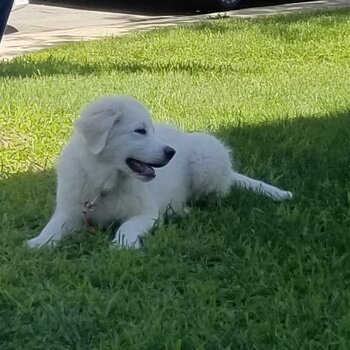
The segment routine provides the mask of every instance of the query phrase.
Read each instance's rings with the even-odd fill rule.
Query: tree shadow
[[[349,9],[344,8],[340,10],[325,10],[311,12],[295,13],[289,13],[286,15],[281,14],[276,16],[261,16],[253,18],[236,18],[236,27],[228,26],[226,21],[222,21],[222,17],[209,17],[212,21],[205,21],[197,23],[195,26],[191,27],[191,30],[196,31],[209,30],[213,33],[225,33],[229,31],[233,31],[246,30],[245,22],[248,20],[254,22],[260,22],[264,25],[258,27],[261,33],[266,36],[275,41],[282,39],[288,39],[292,37],[296,40],[307,40],[308,38],[300,35],[304,27],[299,24],[311,22],[309,20],[319,21],[320,27],[334,26],[334,23],[346,23],[348,20]],[[262,9],[260,14],[268,14],[274,11],[270,9]],[[336,11],[337,16],[333,17],[335,12]],[[310,39],[315,40],[312,36]]]
[[[346,234],[350,223],[349,207],[350,201],[350,168],[349,164],[350,134],[350,110],[309,118],[281,119],[273,123],[234,127],[223,127],[217,131],[217,135],[230,147],[235,150],[235,159],[239,171],[293,192],[295,196],[291,202],[276,203],[266,198],[250,192],[233,188],[229,196],[221,201],[209,198],[194,207],[193,217],[205,222],[210,214],[213,226],[222,228],[231,237],[233,245],[236,235],[243,233],[265,242],[273,242],[283,250],[287,240],[295,245],[306,244],[321,244],[328,249],[332,249],[338,254],[345,254],[350,248],[350,236]],[[39,172],[27,172],[12,175],[1,181],[1,192],[0,210],[2,217],[0,245],[16,248],[18,244],[35,235],[42,229],[52,213],[55,197],[55,173],[51,170]],[[186,226],[190,220],[185,218],[177,222],[187,232]],[[251,231],[246,232],[248,224]],[[187,234],[182,239],[189,239]],[[231,221],[234,216],[237,220]]]
[[[209,62],[203,63],[193,59],[168,62],[155,61],[146,59],[142,62],[115,61],[111,58],[99,61],[83,62],[74,62],[68,55],[62,58],[47,54],[45,58],[33,59],[29,55],[24,59],[20,57],[7,62],[0,62],[0,77],[21,77],[67,75],[88,75],[116,71],[125,73],[183,71],[193,74],[209,71],[218,72],[227,71],[248,74],[260,73],[257,66],[247,67],[242,67],[232,62]],[[295,25],[301,22],[308,22],[311,18],[315,20],[322,18],[319,26],[328,26],[334,22],[341,23],[348,20],[348,11],[339,11],[336,18],[332,17],[327,18],[327,14],[332,12],[323,11],[319,13],[309,13],[286,16],[282,21],[280,17],[258,18],[253,21],[263,21],[264,25],[258,27],[263,36],[268,37],[270,41],[305,41],[314,40],[314,36],[301,35],[300,31],[303,26]],[[246,31],[246,26],[243,21],[238,21],[234,27],[227,25],[227,21],[218,21],[214,19],[191,26],[190,31],[209,31],[214,34],[231,31],[233,35],[238,35],[240,30]],[[147,19],[140,19],[140,29],[149,30],[148,25],[162,25],[173,22],[175,17],[171,18],[164,17],[154,21]],[[68,33],[60,32],[47,43],[49,47],[55,42],[69,41],[73,38]],[[30,51],[42,47],[42,41],[38,38],[33,38],[31,34],[27,34],[30,44]],[[191,23],[195,17],[179,17],[176,23]],[[137,21],[139,20],[126,17],[125,21]],[[13,45],[16,46],[16,38],[13,38]],[[128,27],[127,23],[122,25]]]
[[[285,16],[282,21],[280,18],[272,16],[267,21],[265,17],[265,25],[260,27],[261,34],[275,41],[280,41],[289,43],[298,42],[311,42],[315,40],[315,37],[319,38],[323,35],[323,31],[329,27],[334,27],[335,24],[347,23],[350,10],[349,8],[343,8],[343,9],[336,11],[336,16],[334,16],[335,11],[323,11],[312,13],[312,16],[307,12],[299,14],[297,17],[293,16]],[[312,32],[304,30],[306,28],[300,25],[300,24],[309,22],[311,18],[317,25]]]
[[[108,62],[104,61],[100,63],[86,63],[82,64],[62,59],[49,58],[44,60],[29,61],[19,60],[14,60],[1,66],[1,61],[0,64],[1,70],[0,77],[22,77],[68,75],[86,75],[113,72],[129,73],[146,72],[151,72],[155,73],[164,72],[187,72],[191,74],[196,74],[209,71],[218,73],[228,71],[239,74],[255,74],[260,72],[259,67],[243,67],[228,63],[223,62],[219,63],[205,63],[189,61],[187,62],[149,62],[145,63],[127,62]]]

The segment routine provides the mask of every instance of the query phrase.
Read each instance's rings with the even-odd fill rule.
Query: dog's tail
[[[282,190],[278,188],[260,181],[253,179],[241,174],[232,171],[231,176],[232,184],[236,186],[245,188],[264,195],[273,199],[277,201],[281,201],[290,199],[294,196],[291,192]]]

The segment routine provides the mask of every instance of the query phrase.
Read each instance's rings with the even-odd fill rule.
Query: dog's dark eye
[[[147,133],[146,129],[142,128],[138,128],[140,129],[136,129],[133,131],[139,134],[145,135]]]

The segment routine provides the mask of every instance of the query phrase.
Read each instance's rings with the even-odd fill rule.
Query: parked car
[[[17,0],[11,1],[13,0],[0,0],[0,42],[5,31],[7,24],[8,18],[11,12],[17,10],[26,6],[29,2],[29,0]]]

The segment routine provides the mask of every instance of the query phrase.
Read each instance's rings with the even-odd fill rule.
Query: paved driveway
[[[0,49],[0,57],[5,58],[11,58],[24,53],[55,45],[62,42],[95,39],[102,36],[126,34],[136,30],[145,30],[162,26],[171,26],[206,19],[209,15],[171,15],[167,16],[161,15],[147,15],[94,11],[33,4],[11,14],[9,22],[9,33],[4,36]],[[233,17],[246,17],[263,15],[280,12],[287,12],[323,8],[350,7],[350,0],[322,0],[305,2],[255,8],[250,8],[228,12],[226,14]]]

